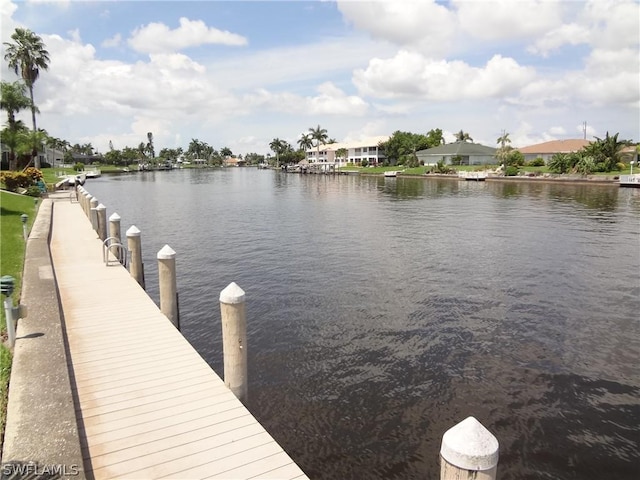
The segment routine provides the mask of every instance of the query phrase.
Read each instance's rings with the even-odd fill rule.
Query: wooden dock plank
[[[88,473],[98,480],[109,478],[263,478],[306,478],[302,471],[238,400],[123,267],[103,264],[101,243],[78,204],[58,200],[54,206],[51,250],[68,339],[73,386],[78,402],[76,409]]]

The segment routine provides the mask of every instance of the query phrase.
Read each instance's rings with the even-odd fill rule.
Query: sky
[[[584,138],[592,139],[609,133],[640,142],[640,5],[639,1],[464,0],[212,1],[86,1],[0,0],[2,51],[1,80],[12,81],[19,79],[4,60],[5,46],[16,27],[29,28],[43,39],[51,58],[49,70],[41,72],[34,89],[38,125],[54,137],[81,144],[91,143],[99,152],[140,145],[152,131],[156,153],[162,148],[186,147],[193,138],[219,149],[227,146],[235,154],[270,153],[268,144],[276,137],[295,145],[302,134],[319,125],[340,143],[401,131],[426,134],[431,129],[441,128],[448,143],[462,129],[476,142],[495,147],[497,138],[507,131],[515,148],[555,139]],[[30,126],[30,115],[21,118]]]

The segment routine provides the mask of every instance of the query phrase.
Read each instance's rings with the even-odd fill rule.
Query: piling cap
[[[121,218],[118,213],[115,212],[109,217],[109,221],[114,222],[120,221],[121,219]]]
[[[235,282],[231,282],[225,289],[223,289],[220,293],[219,301],[226,304],[237,304],[245,302],[245,293]]]
[[[176,253],[169,245],[165,245],[157,254],[157,259],[160,260],[167,260],[174,259],[176,255]]]
[[[100,203],[96,208],[98,210],[106,210],[106,206],[104,204]]]
[[[489,470],[497,465],[499,454],[499,445],[497,439],[474,417],[470,416],[447,431],[443,436],[440,454],[449,464],[462,469],[473,471]]]
[[[141,231],[134,225],[132,225],[126,232],[126,236],[129,237],[138,237],[141,235]]]

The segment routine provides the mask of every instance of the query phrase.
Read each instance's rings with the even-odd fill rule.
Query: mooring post
[[[169,245],[165,245],[157,254],[160,301],[160,309],[165,316],[169,319],[178,330],[180,329],[179,318],[177,295],[176,268],[176,253]]]
[[[107,236],[107,223],[106,206],[101,203],[96,207],[97,214],[98,226],[97,232],[99,237],[102,241],[106,240]]]
[[[441,446],[441,473],[440,480],[456,480],[472,478],[476,480],[496,480],[499,451],[499,443],[495,436],[490,432],[474,417],[470,416],[444,433]]]
[[[92,197],[92,196],[89,192],[85,190],[83,194],[82,204],[84,212],[88,219],[89,217],[90,219],[90,201]]]
[[[121,235],[121,217],[115,212],[109,216],[109,237],[114,238],[116,242],[122,244]],[[115,255],[118,260],[121,261],[124,259],[120,258],[121,251],[120,249],[116,249]]]
[[[98,230],[98,215],[97,208],[99,204],[99,203],[96,197],[92,197],[90,201],[90,219],[92,227],[96,232],[97,234]]]
[[[224,381],[227,386],[241,402],[246,403],[248,396],[247,361],[246,319],[245,292],[233,281],[226,288],[221,291],[219,299],[220,303],[222,324],[224,376]]]
[[[143,268],[141,248],[141,232],[134,224],[126,231],[127,241],[127,246],[130,253],[130,274],[144,290],[145,287],[144,272]]]

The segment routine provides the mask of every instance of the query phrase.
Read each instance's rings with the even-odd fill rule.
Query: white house
[[[382,142],[386,142],[390,136],[378,136],[366,138],[358,141],[343,142],[321,145],[319,150],[315,147],[306,150],[306,158],[309,163],[328,163],[335,164],[338,168],[345,166],[349,163],[356,164],[361,164],[364,159],[371,165],[376,165],[383,162],[385,158],[384,152],[378,145]],[[346,150],[346,156],[342,156],[338,157],[337,152],[342,149]]]

